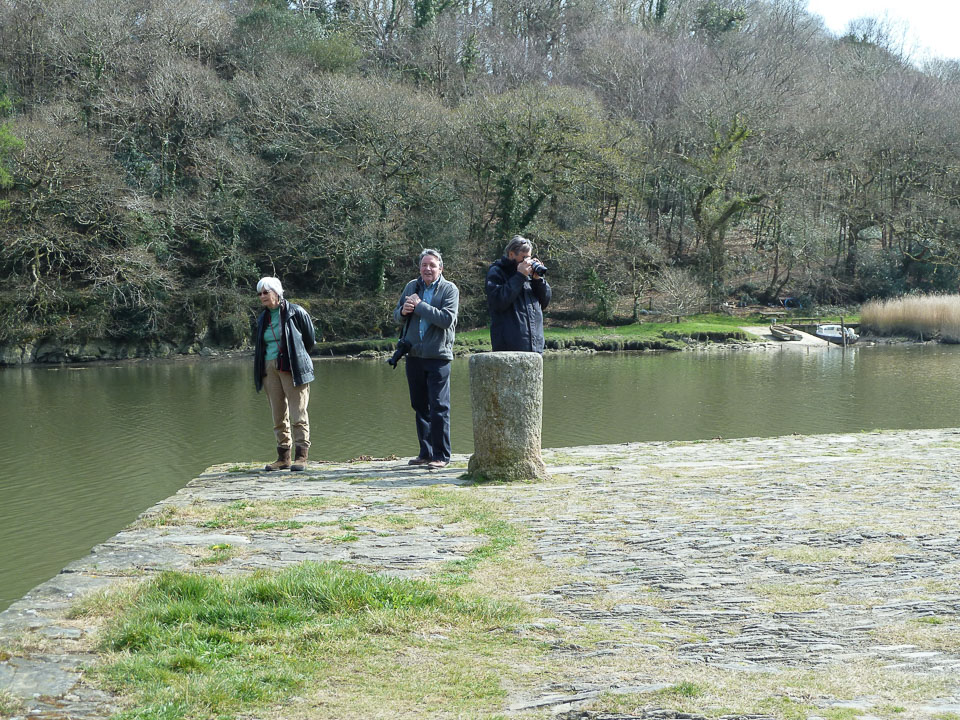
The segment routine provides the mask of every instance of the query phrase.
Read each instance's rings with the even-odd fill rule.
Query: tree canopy
[[[847,303],[919,289],[957,289],[960,260],[960,66],[955,61],[911,62],[879,22],[864,19],[836,38],[797,0],[235,0],[136,0],[119,4],[102,0],[0,0],[0,271],[8,280],[0,291],[0,340],[108,337],[236,345],[245,341],[255,309],[251,290],[260,274],[279,274],[294,298],[307,298],[325,338],[393,333],[386,311],[425,245],[442,250],[448,274],[463,289],[463,325],[484,325],[482,272],[514,232],[530,236],[551,268],[558,308],[595,313],[599,320],[637,311],[640,295],[675,278],[700,284],[714,301],[732,298],[768,303],[785,293],[823,303]]]

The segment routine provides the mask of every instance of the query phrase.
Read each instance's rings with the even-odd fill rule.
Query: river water
[[[253,391],[249,358],[0,369],[0,610],[129,523],[144,509],[175,492],[206,467],[218,463],[273,460],[276,454],[267,399]],[[928,345],[874,347],[659,354],[562,354],[545,356],[543,445],[549,447],[651,440],[680,440],[960,426],[960,347]],[[416,455],[417,447],[404,374],[374,360],[320,360],[311,392],[312,459],[344,460],[359,456]],[[467,360],[457,359],[452,372],[452,441],[455,454],[473,450]]]

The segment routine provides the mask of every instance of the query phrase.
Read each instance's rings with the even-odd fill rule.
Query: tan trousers
[[[307,383],[294,387],[291,373],[277,371],[276,359],[266,363],[266,373],[263,384],[270,403],[274,422],[274,429],[278,447],[291,448],[291,428],[295,445],[310,448],[310,439],[308,409],[310,384]]]

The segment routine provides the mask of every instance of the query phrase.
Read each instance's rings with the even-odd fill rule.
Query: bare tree
[[[689,271],[674,267],[669,267],[662,270],[654,282],[654,307],[661,313],[677,316],[683,316],[701,312],[708,301],[709,294],[707,290]]]

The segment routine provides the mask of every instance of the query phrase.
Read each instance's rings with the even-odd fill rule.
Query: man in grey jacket
[[[402,338],[411,344],[405,365],[412,407],[415,411],[419,450],[418,456],[408,462],[412,465],[424,465],[431,469],[443,468],[449,463],[451,454],[450,431],[450,365],[459,305],[459,290],[455,285],[442,277],[443,263],[440,253],[432,249],[424,249],[419,258],[420,277],[407,283],[393,313],[395,321],[403,324]]]

